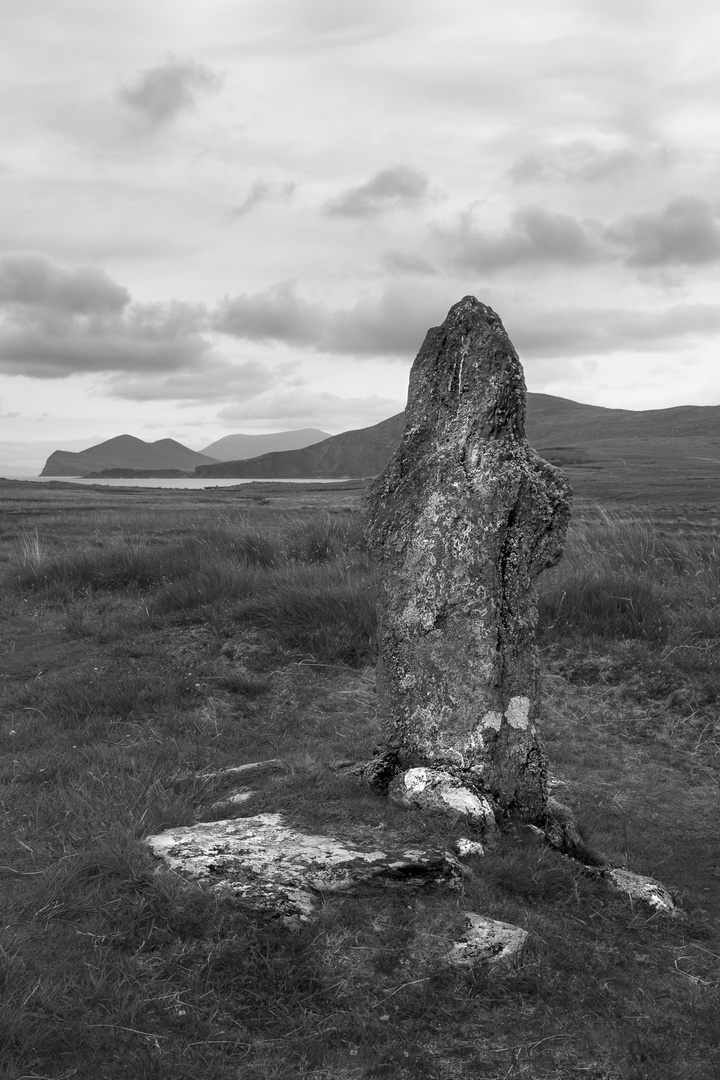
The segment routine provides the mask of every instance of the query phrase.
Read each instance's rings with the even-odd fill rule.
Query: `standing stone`
[[[526,821],[544,820],[547,804],[547,761],[536,726],[539,712],[535,577],[559,560],[570,514],[571,491],[565,475],[529,447],[524,432],[526,390],[520,361],[497,314],[470,295],[453,306],[442,326],[430,329],[411,370],[404,433],[393,459],[368,493],[368,540],[377,570],[378,641],[377,688],[386,744],[404,770],[420,766],[442,769]]]

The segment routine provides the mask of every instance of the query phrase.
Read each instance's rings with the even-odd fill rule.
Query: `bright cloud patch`
[[[417,170],[404,166],[397,166],[379,172],[365,184],[347,190],[325,204],[324,210],[326,214],[356,218],[367,218],[376,216],[388,210],[415,206],[426,198],[429,192],[429,180],[424,174]]]

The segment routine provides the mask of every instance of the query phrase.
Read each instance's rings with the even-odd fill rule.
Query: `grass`
[[[720,1071],[720,871],[716,838],[720,740],[718,654],[720,596],[718,540],[706,530],[666,529],[627,514],[580,506],[562,563],[541,582],[539,640],[543,666],[544,732],[558,797],[573,808],[586,839],[622,865],[660,877],[684,905],[686,919],[672,922],[613,894],[575,864],[526,837],[508,834],[497,851],[469,862],[461,890],[327,900],[317,921],[295,931],[157,869],[142,839],[169,827],[226,816],[234,778],[221,770],[258,759],[282,758],[285,768],[264,774],[256,797],[229,812],[238,815],[281,810],[298,826],[357,838],[395,833],[408,842],[444,848],[464,832],[461,822],[408,814],[365,792],[327,762],[366,758],[379,730],[374,695],[374,618],[370,572],[358,512],[343,494],[274,496],[261,503],[223,493],[122,494],[35,488],[24,498],[12,487],[0,547],[3,675],[0,692],[0,1078],[195,1080],[398,1077],[571,1080],[706,1080]],[[525,963],[500,975],[446,967],[442,958],[467,909],[521,925],[532,935]]]

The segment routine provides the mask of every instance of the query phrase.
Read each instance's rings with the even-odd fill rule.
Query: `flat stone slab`
[[[525,948],[529,935],[527,931],[514,925],[492,919],[468,911],[465,915],[467,923],[466,933],[455,943],[446,958],[449,963],[458,966],[474,966],[481,964],[498,967],[509,965],[520,958]]]
[[[355,846],[334,837],[304,833],[290,826],[280,814],[266,813],[250,817],[223,820],[176,828],[148,838],[146,842],[167,865],[192,880],[211,885],[253,908],[268,910],[292,917],[309,918],[324,894],[366,895],[390,887],[412,888],[436,884],[458,888],[462,869],[452,853],[395,846],[382,851],[370,844]]]

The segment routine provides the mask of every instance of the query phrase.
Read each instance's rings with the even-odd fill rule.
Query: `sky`
[[[404,408],[410,367],[428,328],[441,323],[451,305],[469,293],[496,309],[520,355],[529,390],[608,407],[638,409],[720,403],[720,61],[720,6],[707,0],[508,0],[129,0],[113,5],[84,0],[2,0],[0,24],[0,464],[6,472],[39,471],[52,449],[78,450],[123,433],[151,441],[169,436],[197,450],[225,435],[317,427],[332,434],[377,423]]]

